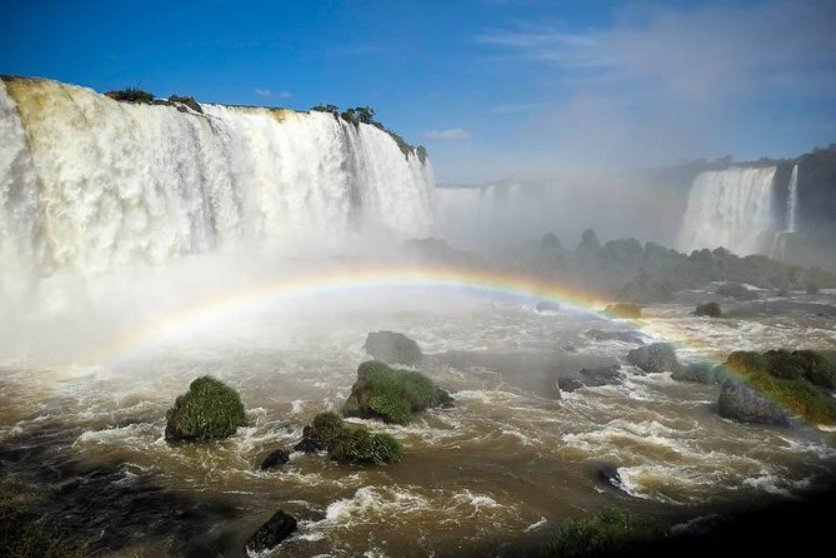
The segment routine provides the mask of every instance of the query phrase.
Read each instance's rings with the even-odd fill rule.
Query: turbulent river
[[[246,305],[141,338],[103,352],[80,350],[72,360],[5,352],[0,367],[0,458],[6,469],[50,491],[43,510],[71,530],[102,538],[114,555],[241,555],[246,538],[280,508],[300,519],[299,529],[276,553],[285,556],[435,556],[497,554],[504,546],[540,540],[563,519],[615,504],[650,514],[696,515],[709,506],[802,494],[830,476],[836,463],[835,434],[814,428],[798,430],[744,425],[721,419],[714,410],[718,387],[676,382],[667,374],[642,375],[623,359],[636,342],[593,341],[588,330],[630,330],[629,323],[570,308],[542,313],[535,310],[536,301],[447,289],[404,286],[371,290],[333,291]],[[362,349],[367,332],[381,329],[400,331],[418,341],[427,357],[419,369],[453,393],[455,408],[429,411],[405,428],[360,420],[373,431],[388,431],[403,443],[406,457],[398,465],[374,467],[342,466],[319,456],[294,453],[282,471],[259,472],[258,463],[271,450],[293,446],[304,426],[317,412],[340,407],[354,382],[358,364],[369,358]],[[729,305],[729,318],[710,320],[689,315],[701,293],[684,293],[678,302],[647,308],[641,331],[679,331],[688,342],[678,346],[682,361],[746,348],[803,347],[836,350],[836,292]],[[227,440],[199,445],[172,445],[164,440],[165,411],[193,378],[209,373],[240,391],[251,424]],[[560,396],[554,381],[563,372],[619,361],[627,377],[622,385],[585,388]],[[608,464],[619,468],[620,490],[600,481],[596,471]]]

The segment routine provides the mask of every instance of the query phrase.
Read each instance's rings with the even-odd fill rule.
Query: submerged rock
[[[279,510],[250,537],[246,543],[245,548],[248,553],[261,553],[274,548],[290,536],[297,529],[297,520],[293,517],[281,510]]]
[[[758,293],[749,289],[745,286],[737,283],[724,283],[717,288],[716,293],[721,296],[725,296],[741,300],[754,300],[760,297]]]
[[[627,331],[623,330],[619,331],[606,331],[598,329],[589,329],[584,334],[586,337],[595,341],[619,341],[629,343],[644,344],[644,342],[639,334],[631,331]]]
[[[377,360],[388,363],[397,363],[407,365],[412,365],[421,361],[423,357],[422,351],[415,341],[400,333],[385,330],[369,333],[365,342],[364,348],[367,353]]]
[[[611,463],[606,463],[597,468],[597,480],[608,486],[615,488],[622,491],[624,487],[617,466]]]
[[[260,466],[260,470],[267,470],[277,468],[282,466],[288,462],[290,458],[290,454],[287,450],[279,449],[270,453],[263,461]]]
[[[306,436],[299,442],[293,446],[294,451],[299,451],[303,452],[307,454],[317,453],[325,449],[321,444],[314,440]]]
[[[696,308],[694,314],[696,316],[718,317],[722,317],[722,311],[720,305],[716,302],[707,302],[703,303],[699,303]]]
[[[677,373],[681,370],[681,366],[678,360],[674,349],[672,345],[667,343],[655,343],[628,351],[627,361],[636,366],[645,372],[652,373],[658,373],[668,371]]]
[[[236,432],[238,427],[247,425],[244,407],[237,392],[217,379],[206,376],[193,381],[188,392],[178,397],[173,407],[168,410],[166,415],[167,421],[164,437],[168,440],[208,440],[228,437]]]
[[[790,421],[788,414],[747,384],[738,382],[726,381],[722,387],[718,403],[718,411],[721,416],[741,422],[766,424],[784,426],[789,425]]]
[[[432,407],[449,406],[453,403],[452,397],[444,390],[436,386],[429,378],[418,372],[394,369],[381,362],[369,360],[358,367],[358,379],[352,387],[351,394],[342,409],[343,416],[357,416],[363,418],[376,418],[390,423],[405,424],[411,420],[412,414]]]

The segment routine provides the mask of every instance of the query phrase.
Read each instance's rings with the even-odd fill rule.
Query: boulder
[[[672,373],[672,379],[680,381],[707,384],[718,384],[723,382],[727,377],[727,372],[723,366],[717,365],[713,365],[703,362],[699,362],[690,364],[679,370]]]
[[[675,373],[681,371],[681,366],[676,356],[675,350],[671,344],[665,343],[656,343],[644,346],[628,351],[627,361],[636,366],[645,372],[652,373],[658,373],[668,371]]]
[[[617,364],[609,367],[593,368],[591,369],[585,368],[579,371],[579,380],[583,385],[593,387],[608,385],[614,385],[621,384],[623,380],[620,370],[620,365]]]
[[[703,303],[698,304],[694,313],[695,316],[720,317],[722,316],[722,311],[720,305],[716,302],[707,302]]]
[[[365,351],[375,359],[387,363],[397,363],[407,365],[412,365],[421,361],[423,357],[422,351],[415,341],[400,333],[388,331],[378,331],[369,333],[365,342],[364,347]]]
[[[340,416],[332,412],[325,412],[317,415],[309,426],[304,429],[305,438],[326,449],[330,457],[336,461],[355,463],[368,463],[372,464],[395,463],[402,459],[402,449],[398,441],[388,433],[372,434],[366,428],[359,426],[347,425]]]
[[[283,449],[279,449],[270,453],[262,462],[260,466],[260,470],[268,470],[281,467],[289,461],[290,455],[288,451]]]
[[[578,380],[574,378],[560,378],[557,383],[558,389],[564,392],[572,392],[585,386]]]
[[[247,554],[258,554],[273,549],[290,536],[297,529],[297,520],[293,517],[281,510],[279,510],[248,539],[245,546]]]
[[[352,387],[351,394],[342,409],[343,416],[355,416],[363,418],[375,418],[389,423],[406,424],[411,420],[413,413],[432,407],[449,406],[453,401],[448,393],[434,384],[429,378],[418,372],[394,369],[381,362],[369,360],[358,367],[358,379]]]
[[[723,383],[718,403],[718,411],[720,416],[742,422],[787,426],[790,422],[790,418],[786,412],[767,399],[751,386],[741,382],[734,382],[729,380]]]
[[[606,463],[597,468],[597,480],[606,485],[619,490],[623,490],[623,485],[622,480],[618,471],[618,467],[615,465],[610,463]]]
[[[321,444],[311,438],[305,437],[299,442],[293,446],[294,451],[299,451],[304,453],[309,454],[317,453],[325,449]]]
[[[643,344],[644,343],[640,335],[634,332],[625,330],[613,331],[606,331],[598,329],[589,329],[584,334],[585,336],[595,341],[619,341],[627,343]]]
[[[247,424],[244,407],[236,391],[216,379],[206,376],[193,381],[188,392],[178,397],[173,407],[168,410],[166,415],[167,423],[164,436],[168,440],[193,440],[197,441],[224,438],[234,434],[238,428]]]

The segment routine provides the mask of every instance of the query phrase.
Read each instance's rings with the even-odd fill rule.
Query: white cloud
[[[254,93],[259,96],[265,98],[269,98],[273,96],[273,92],[269,89],[265,88],[256,88],[255,90],[254,88]]]
[[[283,90],[278,93],[277,94],[276,96],[283,99],[291,98],[292,97],[292,93],[291,92],[286,90]]]
[[[433,130],[427,131],[424,135],[425,139],[445,141],[459,141],[469,139],[470,135],[464,129],[459,127],[460,128],[453,128],[441,130]]]

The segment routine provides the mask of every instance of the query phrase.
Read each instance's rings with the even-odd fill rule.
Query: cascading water
[[[355,126],[326,113],[202,104],[203,113],[179,111],[171,106],[119,103],[89,89],[46,80],[6,78],[0,80],[0,268],[30,268],[39,276],[61,271],[92,275],[140,264],[160,264],[187,254],[201,253],[251,240],[300,241],[332,241],[359,229],[383,230],[404,238],[425,234],[432,222],[432,168],[411,151],[405,155],[389,134],[365,123]]]
[[[773,184],[776,167],[758,168],[733,168],[721,171],[704,172],[697,176],[691,188],[678,244],[680,249],[689,252],[696,249],[724,247],[739,255],[760,253],[768,249],[775,227],[772,207],[773,201]]]
[[[793,233],[797,232],[798,193],[798,165],[796,164],[793,168],[788,188],[787,217],[786,233]]]

